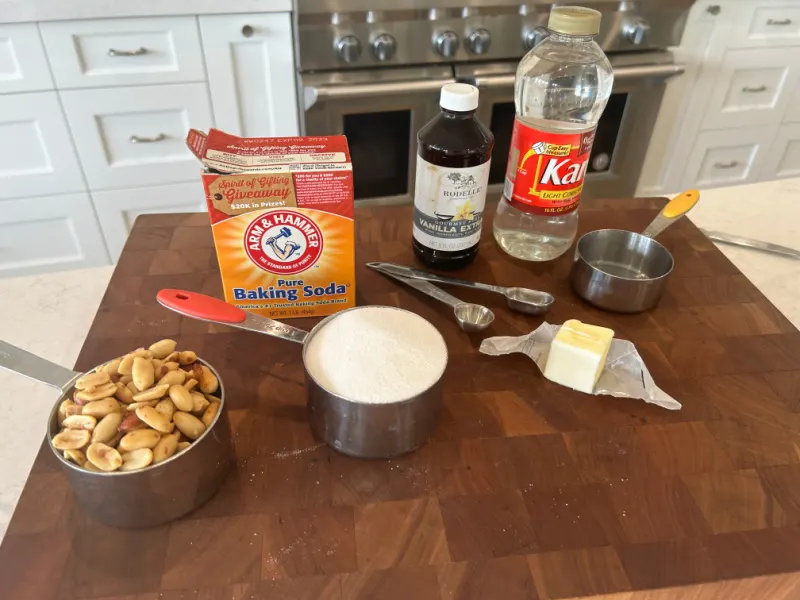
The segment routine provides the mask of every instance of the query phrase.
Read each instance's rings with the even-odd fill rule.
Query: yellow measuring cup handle
[[[674,197],[664,208],[661,212],[662,216],[669,219],[675,219],[685,214],[691,210],[699,200],[700,194],[698,190],[689,190]]]

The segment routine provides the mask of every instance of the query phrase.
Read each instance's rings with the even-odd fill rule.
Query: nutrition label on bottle
[[[490,160],[474,167],[460,168],[439,167],[418,156],[415,186],[413,236],[421,244],[434,250],[449,251],[460,251],[476,245],[480,239],[482,218],[484,212],[490,165]]]

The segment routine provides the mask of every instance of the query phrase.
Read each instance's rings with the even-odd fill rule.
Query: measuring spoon
[[[554,297],[550,293],[519,287],[505,287],[444,276],[397,264],[384,262],[369,262],[366,266],[385,273],[417,280],[422,280],[454,285],[487,291],[501,294],[506,298],[508,306],[513,310],[528,314],[541,314],[547,311],[554,301]]]
[[[676,196],[666,205],[646,228],[642,233],[643,237],[654,238],[692,209],[699,200],[700,195],[698,190],[689,190]]]
[[[377,266],[371,266],[381,263],[367,263],[374,269],[381,273],[397,280],[452,307],[459,327],[466,332],[477,332],[485,330],[493,321],[495,317],[493,312],[485,306],[462,301],[427,281],[408,278],[401,276]]]

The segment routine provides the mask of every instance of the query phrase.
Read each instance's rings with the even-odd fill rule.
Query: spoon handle
[[[381,267],[371,267],[379,272],[395,279],[421,292],[453,307],[463,303],[462,301],[427,281],[413,279],[401,276],[394,273]]]
[[[407,278],[441,283],[494,292],[502,294],[505,292],[506,288],[499,286],[444,276],[393,263],[381,262],[371,262],[366,265],[387,274],[392,274]]]
[[[699,199],[700,195],[698,190],[689,190],[673,198],[659,213],[643,232],[644,237],[654,238],[668,227],[675,221],[679,219],[693,208]]]

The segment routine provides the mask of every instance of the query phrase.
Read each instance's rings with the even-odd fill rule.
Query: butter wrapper
[[[605,365],[593,392],[594,395],[608,395],[625,398],[637,398],[669,410],[678,410],[682,408],[681,404],[657,386],[633,343],[629,341],[614,339],[611,344]],[[561,326],[544,322],[535,330],[527,335],[515,337],[494,337],[483,340],[479,352],[492,356],[497,356],[514,353],[523,353],[533,360],[541,372],[544,372],[551,344]]]

